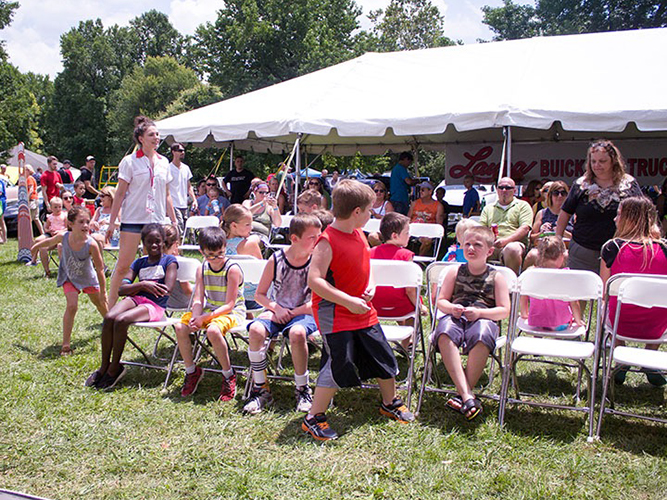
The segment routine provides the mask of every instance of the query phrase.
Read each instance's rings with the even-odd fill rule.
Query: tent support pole
[[[506,149],[507,153],[507,177],[511,177],[512,155],[512,130],[510,126],[504,128],[506,128],[507,133],[506,137],[507,147]]]
[[[504,137],[501,155],[500,163],[496,185],[500,182],[500,180],[503,176],[504,171],[506,162],[506,157],[507,135],[507,127],[503,127],[503,137]]]
[[[300,141],[303,133],[298,133],[295,144],[296,152],[295,150],[296,164],[296,180],[294,188],[294,205],[293,212],[295,215],[298,213],[297,208],[297,199],[299,195],[300,177],[301,164],[300,147]]]
[[[229,158],[230,165],[229,169],[231,172],[234,168],[234,155],[235,153],[234,148],[234,144],[233,140],[230,144],[230,160]]]

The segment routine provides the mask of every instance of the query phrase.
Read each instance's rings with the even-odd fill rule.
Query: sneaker
[[[262,386],[259,390],[254,387],[243,409],[244,412],[250,414],[259,414],[266,408],[270,407],[274,401],[273,396],[266,386]]]
[[[99,370],[95,370],[86,380],[84,383],[85,388],[86,387],[97,387],[97,386],[102,378],[102,374]]]
[[[415,417],[408,409],[400,398],[396,397],[389,406],[382,403],[379,410],[381,414],[402,423],[408,423],[414,421]]]
[[[296,407],[296,411],[301,412],[308,413],[312,406],[313,397],[312,396],[312,389],[307,385],[300,388],[298,386],[295,390],[296,400],[297,402]]]
[[[108,372],[104,374],[102,378],[96,387],[107,391],[113,389],[121,379],[125,376],[127,372],[127,368],[125,365],[121,365],[121,369],[116,376],[111,376]]]
[[[339,438],[337,434],[333,429],[332,430],[327,422],[326,414],[322,413],[318,413],[311,418],[304,417],[302,425],[302,430],[311,435],[315,439],[321,441],[326,441]]]
[[[204,371],[198,366],[196,366],[194,373],[186,374],[181,394],[182,397],[186,397],[192,395],[197,389],[200,382],[204,375]]]
[[[223,380],[220,393],[219,400],[222,402],[226,402],[231,400],[235,398],[236,392],[236,375],[234,374],[230,377],[226,379],[223,375]]]

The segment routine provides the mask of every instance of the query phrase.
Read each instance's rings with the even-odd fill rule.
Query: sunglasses
[[[496,189],[506,191],[512,190],[516,189],[512,186],[502,185],[501,187],[500,185],[496,187],[498,188]]]
[[[62,197],[63,200],[71,200],[74,198],[70,196],[65,196],[67,197]]]
[[[182,153],[186,151],[183,149],[175,149],[171,151],[177,152],[181,152]]]
[[[309,180],[308,185],[318,185],[321,184],[317,181],[310,181]]]
[[[567,196],[567,191],[563,190],[556,190],[558,191],[553,191],[552,195],[561,196]]]
[[[265,195],[269,193],[269,191],[257,191],[258,194],[265,194]]]
[[[214,183],[206,183],[206,186],[210,187],[214,187],[218,185]]]
[[[386,191],[387,190],[379,189],[374,189],[373,191],[376,193],[385,193]]]

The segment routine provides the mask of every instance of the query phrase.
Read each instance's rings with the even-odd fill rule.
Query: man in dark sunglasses
[[[498,260],[518,274],[524,258],[528,242],[528,236],[533,220],[533,213],[530,204],[515,197],[515,181],[508,177],[500,178],[497,187],[497,201],[491,204],[487,204],[482,211],[480,218],[480,223],[493,229],[496,236],[493,253],[490,259]]]
[[[171,179],[169,183],[169,188],[178,223],[181,233],[183,232],[188,214],[188,204],[190,198],[194,203],[197,199],[190,181],[192,178],[192,173],[190,167],[183,162],[185,151],[183,144],[175,143],[171,146],[172,159],[169,168]]]

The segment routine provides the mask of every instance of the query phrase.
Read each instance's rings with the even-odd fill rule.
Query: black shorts
[[[123,232],[127,232],[131,233],[140,234],[146,224],[136,223],[121,223],[120,227],[120,231]]]
[[[323,334],[323,347],[320,372],[317,381],[317,386],[329,388],[339,388],[360,386],[363,381],[371,378],[388,379],[394,378],[398,373],[398,364],[391,348],[385,337],[379,324],[359,330]]]

